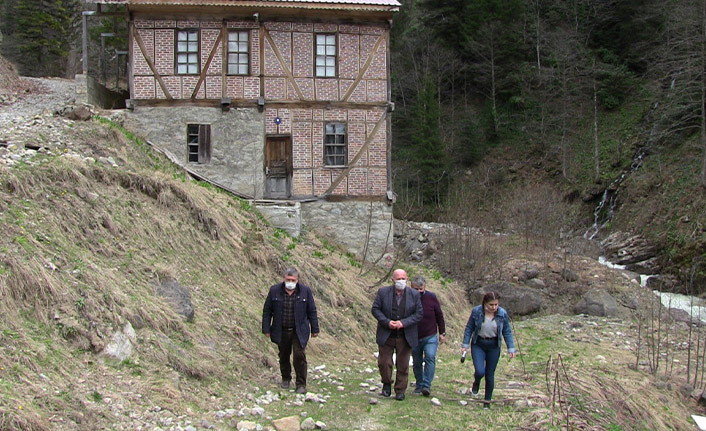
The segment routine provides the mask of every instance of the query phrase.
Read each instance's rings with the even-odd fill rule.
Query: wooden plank
[[[303,95],[299,87],[294,79],[292,72],[286,64],[284,59],[275,44],[268,31],[262,26],[262,30],[266,39],[267,39],[271,46],[280,64],[292,85],[297,95],[300,100],[306,100]],[[260,48],[264,51],[264,45]],[[261,68],[264,67],[261,63]]]
[[[260,83],[259,92],[260,96],[264,101],[264,87],[265,89],[264,80],[265,55],[264,52],[264,24],[261,20],[259,23],[259,30],[258,34],[259,38],[259,50],[260,62],[259,66],[260,70],[259,78]]]
[[[298,109],[375,109],[373,108],[387,109],[388,105],[387,102],[372,102],[366,103],[346,102],[324,101],[267,101],[268,107],[277,108]],[[216,107],[220,108],[220,101],[213,99],[174,99],[170,101],[163,99],[131,99],[133,106],[189,106]],[[257,107],[257,100],[253,99],[242,99],[238,100],[232,100],[230,106],[234,108],[241,107]]]
[[[364,67],[360,70],[358,75],[352,85],[348,89],[344,96],[341,100],[345,102],[349,99],[362,79],[364,75],[367,71],[373,59],[375,54],[378,50],[383,40],[387,40],[388,32],[386,29],[385,31],[378,39],[372,50],[369,54]]]
[[[222,19],[222,33],[224,36],[221,48],[222,61],[221,78],[222,85],[221,86],[221,98],[225,98],[228,97],[227,92],[227,69],[228,65],[227,50],[228,37],[227,36],[227,23],[226,19]],[[250,43],[250,39],[249,37],[248,43]]]
[[[326,101],[317,101],[313,100],[301,101],[289,101],[275,100],[267,102],[268,106],[273,107],[285,107],[291,109],[297,108],[326,109],[362,109],[379,108],[388,109],[388,102],[348,102]]]
[[[208,70],[217,50],[218,43],[223,40],[223,28],[218,36],[211,51],[202,71],[199,79],[190,98],[195,99],[198,92],[206,77]],[[207,99],[206,89],[204,94]]]
[[[364,144],[350,163],[348,167],[343,170],[336,180],[333,181],[331,186],[321,195],[324,196],[330,195],[335,188],[341,183],[344,178],[348,176],[353,168],[355,168],[358,161],[367,150],[370,144],[379,130],[382,124],[386,122],[387,116],[386,112],[384,112],[380,119],[379,119],[370,135],[367,138]]]
[[[141,37],[138,30],[133,26],[132,29],[132,33],[135,41],[136,41],[141,52],[162,90],[168,100],[173,100],[173,98],[169,92],[160,75],[157,71],[155,66],[153,62],[147,54],[147,50]]]

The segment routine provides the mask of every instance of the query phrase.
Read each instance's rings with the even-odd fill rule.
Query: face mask
[[[295,282],[285,282],[285,287],[287,290],[291,290],[295,289],[297,283]]]
[[[395,288],[398,290],[403,290],[406,286],[406,280],[404,279],[400,279],[395,281]]]

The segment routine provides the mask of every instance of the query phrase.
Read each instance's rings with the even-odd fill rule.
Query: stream
[[[706,300],[699,297],[675,293],[657,291],[653,289],[653,293],[660,298],[660,301],[665,308],[670,308],[683,310],[706,324]],[[626,266],[613,264],[602,256],[599,256],[599,263],[612,269],[625,270]],[[641,287],[645,287],[648,279],[655,275],[644,275],[640,274],[640,283]]]

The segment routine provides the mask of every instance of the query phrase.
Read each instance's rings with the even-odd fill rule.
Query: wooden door
[[[265,196],[271,198],[287,198],[291,196],[292,159],[291,155],[292,151],[291,144],[291,139],[288,137],[266,137],[265,162],[265,179],[266,183],[265,192]]]

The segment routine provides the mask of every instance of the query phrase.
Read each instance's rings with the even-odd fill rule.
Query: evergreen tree
[[[412,178],[411,184],[415,185],[418,195],[418,200],[424,207],[425,211],[433,213],[444,200],[448,186],[450,165],[439,131],[439,108],[436,89],[433,79],[429,76],[425,77],[421,90],[411,111],[410,120],[410,144],[409,151],[411,158],[409,174]]]
[[[81,2],[77,0],[8,0],[5,5],[4,12],[3,32],[6,38],[3,42],[2,53],[17,65],[21,74],[33,76],[47,75],[58,76],[67,74],[66,68],[69,52],[78,45],[79,39]]]

